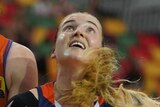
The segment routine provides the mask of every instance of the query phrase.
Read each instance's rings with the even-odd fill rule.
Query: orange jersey
[[[28,91],[22,94],[17,95],[12,98],[8,101],[7,105],[10,105],[10,107],[62,107],[59,102],[56,101],[55,98],[54,86],[54,82],[51,82],[47,83],[41,86],[36,87],[38,94],[38,100],[37,97],[32,92]],[[94,107],[114,107],[110,105],[111,104],[106,103],[102,97],[100,97],[99,100],[94,102]]]
[[[51,83],[46,83],[46,84],[41,86],[37,88],[38,92],[39,100],[39,107],[55,107],[54,100],[54,91],[53,93],[54,87],[54,83],[50,82]]]
[[[54,83],[52,82],[48,82],[50,83],[47,83],[41,86],[37,87],[39,99],[38,104],[39,102],[39,107],[56,107],[54,93],[53,89],[54,91]],[[100,106],[98,107],[113,107],[107,103],[104,102],[103,98],[99,98],[98,103]],[[98,106],[93,106],[96,107]]]
[[[4,105],[7,101],[7,95],[8,93],[6,88],[5,77],[5,70],[6,62],[9,51],[12,44],[12,41],[8,39],[1,35],[0,36],[0,107],[3,107]]]

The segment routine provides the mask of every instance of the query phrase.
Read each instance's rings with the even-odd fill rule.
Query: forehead
[[[98,28],[100,31],[102,29],[99,21],[98,20],[98,19],[91,15],[86,13],[73,13],[75,14],[71,14],[65,17],[62,21],[60,25],[60,27],[67,22],[71,20],[75,20],[73,21],[83,23],[87,22],[91,22],[95,24]]]

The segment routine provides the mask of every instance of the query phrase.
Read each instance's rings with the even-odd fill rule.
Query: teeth
[[[82,43],[78,42],[74,42],[70,44],[71,47],[76,46],[78,46],[82,48],[83,49],[85,49],[85,47]]]

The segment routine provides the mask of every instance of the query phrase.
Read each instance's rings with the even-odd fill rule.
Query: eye
[[[64,29],[64,31],[71,32],[69,31],[74,31],[74,27],[72,26],[66,26]]]
[[[88,33],[95,33],[95,31],[92,27],[88,27],[87,30]]]

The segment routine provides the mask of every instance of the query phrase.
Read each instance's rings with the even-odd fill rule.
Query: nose
[[[82,31],[79,30],[81,29],[77,29],[74,33],[73,36],[85,37],[84,36],[84,35]]]

